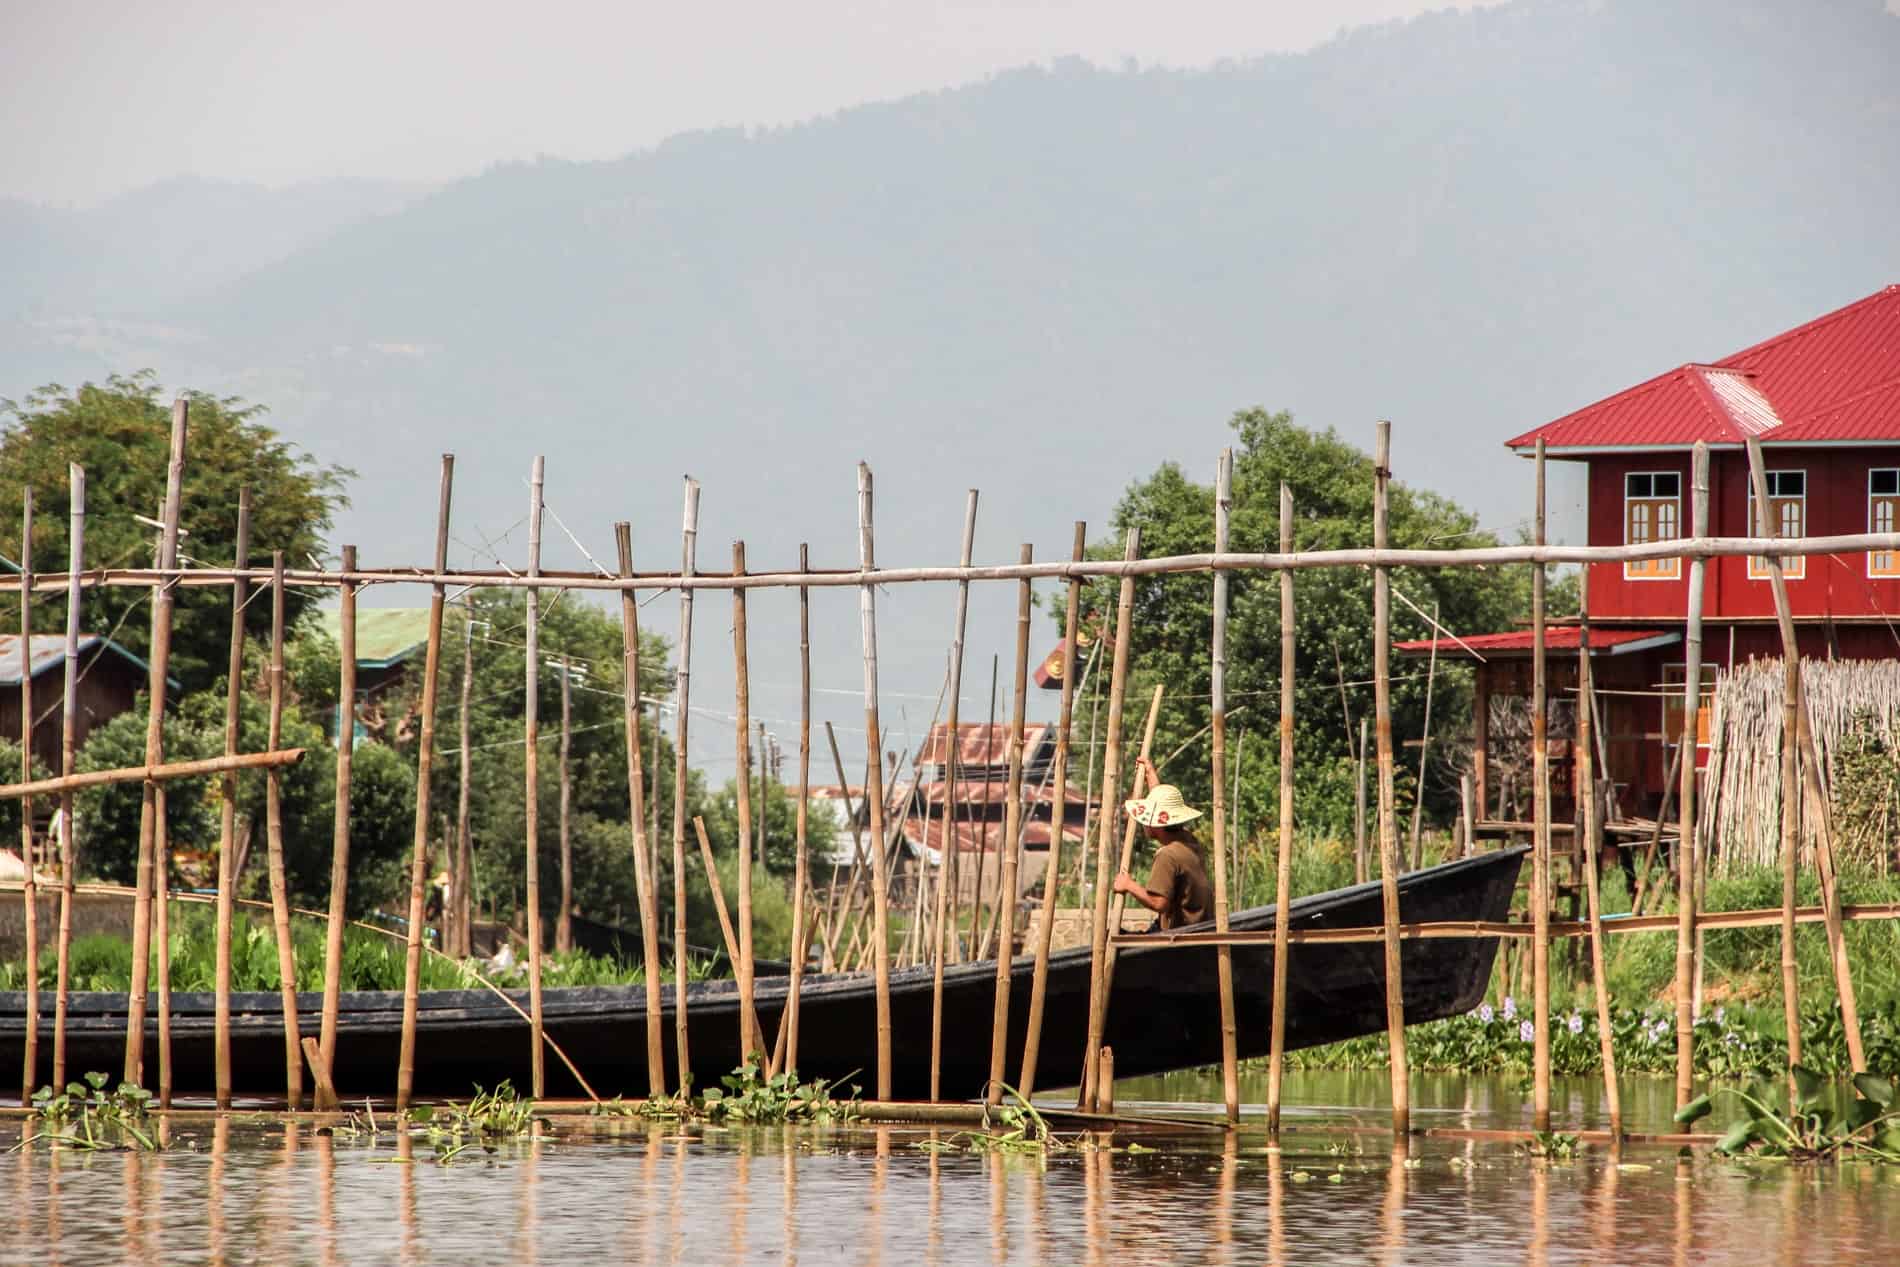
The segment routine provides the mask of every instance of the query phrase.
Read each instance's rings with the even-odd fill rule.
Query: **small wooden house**
[[[81,748],[93,730],[133,707],[138,693],[149,685],[150,667],[145,661],[111,639],[91,633],[79,639],[77,698],[75,738]],[[63,634],[34,634],[26,650],[32,683],[34,719],[32,747],[35,759],[54,773],[61,768],[64,720],[65,638]],[[16,743],[21,731],[21,637],[17,634],[0,634],[0,732]]]
[[[1770,513],[1779,534],[1807,536],[1895,531],[1900,519],[1900,285],[1890,287],[1713,363],[1685,364],[1505,442],[1514,452],[1530,457],[1541,438],[1549,460],[1580,462],[1587,470],[1587,541],[1592,545],[1652,542],[1689,535],[1691,450],[1700,441],[1710,449],[1710,533],[1719,536],[1753,536],[1753,496],[1744,441],[1758,437],[1765,458]],[[1592,664],[1609,778],[1624,814],[1655,814],[1678,746],[1693,732],[1698,769],[1709,757],[1708,701],[1718,675],[1755,657],[1778,657],[1781,651],[1766,559],[1712,559],[1704,571],[1702,706],[1692,728],[1685,726],[1685,633],[1690,568],[1679,560],[1591,564],[1589,582]],[[1900,552],[1791,557],[1785,570],[1802,655],[1835,659],[1900,659]],[[1503,714],[1492,701],[1530,694],[1531,634],[1520,631],[1398,644],[1403,654],[1462,658],[1476,662],[1474,770],[1482,818],[1500,818],[1489,731]],[[1552,776],[1560,822],[1570,811],[1578,635],[1575,623],[1550,629],[1548,649]]]

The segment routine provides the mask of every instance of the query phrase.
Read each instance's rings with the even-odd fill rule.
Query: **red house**
[[[1587,466],[1587,541],[1592,545],[1646,542],[1688,535],[1691,448],[1699,440],[1710,448],[1710,531],[1717,536],[1750,536],[1753,498],[1743,440],[1756,435],[1764,448],[1771,512],[1783,535],[1822,535],[1894,531],[1900,520],[1900,285],[1890,287],[1714,363],[1683,365],[1505,442],[1527,458],[1541,437],[1548,458]],[[1688,568],[1681,560],[1589,565],[1592,659],[1610,779],[1625,814],[1655,814],[1681,725]],[[1849,659],[1900,658],[1900,552],[1792,558],[1786,572],[1803,656]],[[1751,657],[1781,654],[1767,567],[1760,558],[1711,559],[1704,588],[1704,682]],[[1483,819],[1513,817],[1494,803],[1500,789],[1487,754],[1500,696],[1529,696],[1530,635],[1516,632],[1463,638],[1477,654],[1474,765]],[[1553,787],[1568,793],[1578,631],[1553,627],[1549,646]],[[1439,656],[1474,658],[1460,643],[1440,639]],[[1698,726],[1698,763],[1707,755],[1706,705]],[[1406,655],[1430,654],[1429,640],[1400,645]]]

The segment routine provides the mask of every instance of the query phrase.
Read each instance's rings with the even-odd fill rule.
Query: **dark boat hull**
[[[1221,1057],[1214,947],[1153,945],[1120,950],[1106,1035],[1120,1077],[1205,1065]],[[474,1085],[529,1082],[530,1046],[525,1022],[489,991],[429,991],[420,998],[415,1087],[421,1094],[466,1095]],[[1383,945],[1370,942],[1296,945],[1290,951],[1286,1046],[1295,1049],[1381,1031],[1385,1025]],[[546,1028],[602,1096],[646,1092],[644,990],[631,986],[547,989],[543,993]],[[807,976],[802,993],[800,1074],[875,1085],[875,995],[869,976]],[[1399,908],[1403,922],[1505,918],[1524,851],[1487,853],[1402,877]],[[1497,942],[1483,937],[1406,940],[1400,949],[1407,1023],[1452,1016],[1477,1006],[1490,976]],[[949,1099],[979,1095],[987,1078],[994,999],[994,963],[951,966],[945,972],[942,1094]],[[334,1075],[342,1094],[382,1094],[393,1086],[400,1034],[401,996],[389,991],[342,995]],[[1051,955],[1037,1084],[1044,1087],[1074,1085],[1079,1077],[1088,1013],[1089,951],[1085,946]],[[232,1082],[240,1094],[282,1094],[285,1060],[278,995],[242,992],[233,996]],[[930,1091],[932,972],[921,967],[891,974],[894,1096],[920,1099]],[[739,1063],[736,985],[722,980],[688,987],[689,1035],[695,1085],[711,1086]],[[125,995],[81,992],[72,996],[68,1026],[68,1075],[123,1065]],[[180,994],[173,998],[174,1087],[181,1094],[209,1092],[213,1084],[213,1000],[210,994]],[[1244,1058],[1267,1053],[1272,996],[1272,947],[1247,944],[1233,952],[1239,1054]],[[1295,901],[1291,910],[1294,929],[1378,925],[1383,917],[1380,887],[1370,883]],[[18,1085],[25,997],[0,993],[0,1085]],[[1019,1073],[1033,964],[1024,955],[1012,967],[1008,1075]],[[790,982],[784,977],[756,981],[757,1010],[768,1033],[775,1033]],[[42,991],[38,1081],[50,1079],[52,999]],[[1236,930],[1271,930],[1275,911],[1265,906],[1233,915]],[[579,1092],[561,1063],[546,1061],[549,1095]],[[304,1034],[315,1034],[321,996],[303,993],[298,1001]],[[674,1080],[673,995],[663,988],[669,1085]],[[147,1082],[156,1082],[156,1023],[147,1018]]]

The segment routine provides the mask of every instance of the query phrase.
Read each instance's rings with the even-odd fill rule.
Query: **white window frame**
[[[1771,508],[1779,508],[1781,512],[1776,528],[1776,536],[1807,536],[1808,481],[1806,468],[1788,468],[1764,471]],[[1771,578],[1771,569],[1766,556],[1749,556],[1746,569],[1748,580],[1766,581]],[[1805,577],[1806,555],[1781,557],[1783,575],[1788,580],[1799,580]],[[1747,523],[1750,536],[1757,532],[1754,500],[1754,487],[1752,479],[1747,488]],[[1780,480],[1792,476],[1799,476],[1801,492],[1797,494],[1782,492],[1779,486]],[[1789,531],[1787,511],[1791,503],[1798,507],[1798,531]]]
[[[1867,523],[1869,532],[1895,532],[1900,525],[1900,468],[1870,468],[1868,475]],[[1900,551],[1869,551],[1867,557],[1867,576],[1874,579],[1900,579]],[[1893,491],[1876,492],[1876,482],[1889,482]],[[1876,512],[1885,508],[1887,522],[1883,525],[1878,522]],[[1878,507],[1875,499],[1885,499],[1889,504],[1885,507]],[[1877,481],[1882,476],[1889,478],[1885,481]]]
[[[1684,478],[1680,470],[1630,471],[1623,475],[1624,489],[1621,506],[1622,525],[1621,532],[1624,544],[1643,544],[1663,540],[1676,540],[1681,538],[1683,508],[1682,489]],[[1680,557],[1658,559],[1625,561],[1622,569],[1623,579],[1630,581],[1678,581],[1681,576],[1681,561]],[[1643,542],[1631,541],[1631,510],[1633,503],[1655,507],[1657,519],[1665,508],[1672,512],[1672,532],[1667,536],[1654,536]],[[1633,496],[1630,490],[1633,479],[1646,478],[1652,481],[1659,476],[1667,476],[1675,481],[1676,491],[1673,496],[1649,494]]]

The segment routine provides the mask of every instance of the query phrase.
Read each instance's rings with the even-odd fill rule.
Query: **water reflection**
[[[32,1137],[29,1123],[0,1122],[0,1174],[8,1258],[67,1264],[194,1262],[386,1263],[811,1262],[1116,1264],[1140,1261],[1294,1264],[1575,1262],[1737,1264],[1876,1261],[1900,1239],[1900,1177],[1882,1168],[1745,1165],[1701,1156],[1680,1164],[1670,1148],[1585,1149],[1575,1160],[1533,1161],[1509,1143],[1424,1137],[1396,1145],[1383,1133],[1290,1134],[1274,1147],[1260,1131],[1091,1136],[1047,1157],[965,1151],[954,1128],[743,1129],[564,1119],[547,1134],[437,1163],[429,1145],[335,1121],[288,1124],[241,1118],[173,1121],[166,1152],[79,1152]]]

